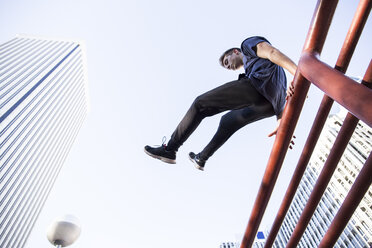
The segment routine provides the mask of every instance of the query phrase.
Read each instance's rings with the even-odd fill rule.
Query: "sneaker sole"
[[[163,162],[170,164],[176,164],[176,160],[171,159],[163,157],[156,155],[153,154],[149,152],[145,149],[144,148],[144,152],[148,155],[154,158],[161,160]]]
[[[195,168],[201,171],[204,171],[204,167],[201,166],[196,163],[195,160],[194,160],[189,156],[190,161],[194,164]]]

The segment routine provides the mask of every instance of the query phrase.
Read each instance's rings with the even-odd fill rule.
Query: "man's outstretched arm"
[[[288,57],[279,50],[276,48],[272,46],[267,42],[261,42],[256,45],[256,52],[257,56],[262,58],[267,59],[276,64],[280,66],[288,71],[294,76],[296,72],[297,68],[297,65]],[[286,100],[291,96],[294,94],[294,88],[291,81],[287,88],[287,95]]]
[[[268,43],[266,42],[262,42],[258,44],[257,43],[256,49],[257,48],[256,52],[258,56],[262,58],[267,59],[276,64],[287,70],[289,72],[294,76],[297,69],[297,65],[288,57],[279,50]],[[294,91],[294,88],[291,81],[288,87],[287,92],[287,98],[293,95]],[[270,137],[274,135],[277,133],[281,118],[279,118],[275,130],[268,135]]]
[[[276,48],[272,46],[267,42],[261,42],[256,45],[256,52],[257,56],[262,58],[267,59],[285,69],[293,75],[294,75],[297,69],[297,65],[288,57],[279,50]]]

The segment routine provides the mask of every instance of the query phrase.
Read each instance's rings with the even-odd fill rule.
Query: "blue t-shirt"
[[[287,83],[285,73],[282,67],[279,66],[269,60],[258,57],[255,50],[256,45],[262,42],[268,42],[270,45],[269,41],[262,37],[256,36],[245,39],[242,43],[241,48],[243,55],[243,61],[246,77],[248,77],[253,85],[257,90],[261,94],[271,103],[276,114],[279,119],[282,114],[284,107],[285,103]]]

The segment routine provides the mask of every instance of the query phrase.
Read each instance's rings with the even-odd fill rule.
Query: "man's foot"
[[[171,164],[175,164],[176,162],[176,152],[174,151],[169,151],[166,149],[167,147],[164,143],[162,146],[158,147],[145,146],[144,149],[145,153],[150,156],[154,158],[158,159],[164,162]]]
[[[198,154],[196,154],[192,152],[189,153],[189,158],[194,164],[196,168],[202,171],[204,171],[204,168],[206,161],[200,158],[200,153]]]

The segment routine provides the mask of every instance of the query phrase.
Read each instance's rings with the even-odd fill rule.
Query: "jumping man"
[[[296,64],[290,59],[276,48],[271,45],[264,37],[254,36],[243,41],[240,48],[232,48],[223,53],[220,59],[220,64],[225,68],[231,70],[237,70],[243,66],[245,71],[245,74],[240,74],[238,80],[226,83],[199,96],[195,99],[190,108],[173,133],[168,143],[158,147],[145,146],[145,153],[164,162],[173,164],[176,163],[176,153],[180,147],[188,138],[198,126],[204,118],[229,110],[229,112],[222,116],[217,132],[207,146],[200,153],[189,152],[189,159],[194,163],[197,169],[204,170],[206,161],[239,129],[250,123],[269,117],[276,115],[278,124],[275,130],[268,135],[269,137],[276,134],[282,115],[287,95],[292,96],[294,87],[290,86],[287,91],[287,81],[283,68],[294,75],[297,68]]]

